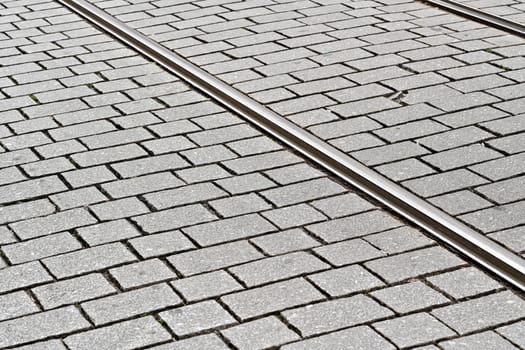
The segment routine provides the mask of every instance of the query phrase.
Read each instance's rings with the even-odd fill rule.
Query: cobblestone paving
[[[492,14],[520,23],[525,23],[525,0],[458,0],[465,4]]]
[[[525,254],[525,193],[523,187],[525,172],[525,41],[412,0],[341,1],[325,0],[284,1],[272,0],[248,1],[176,1],[149,0],[143,1],[106,1],[90,0],[117,18],[185,57],[304,128],[475,228],[518,254]],[[480,6],[494,3],[479,1]]]
[[[471,348],[524,349],[525,301],[518,295],[365,198],[335,181],[147,60],[106,36],[52,0],[18,0],[1,2],[0,87],[0,348],[29,350],[236,349],[464,349]]]

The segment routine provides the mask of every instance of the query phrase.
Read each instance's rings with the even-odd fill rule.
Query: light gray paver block
[[[399,281],[448,268],[459,266],[465,264],[463,261],[443,248],[439,247],[433,247],[389,257],[383,258],[364,264],[370,269],[388,281],[393,282]]]
[[[521,201],[515,203],[494,207],[467,214],[461,216],[460,219],[472,225],[483,232],[489,232],[496,231],[519,225],[525,223],[525,218],[523,214],[525,211],[525,201]]]
[[[351,266],[329,270],[329,271],[318,273],[308,276],[309,281],[310,280],[320,288],[330,295],[334,297],[371,289],[385,285],[384,283],[365,269],[358,265],[353,265]]]
[[[353,152],[351,156],[368,166],[374,166],[395,161],[424,155],[429,153],[429,151],[415,143],[411,141],[404,141],[399,143],[389,144],[369,149]]]
[[[292,229],[290,230],[282,231],[271,234],[267,234],[263,236],[251,239],[252,242],[268,254],[272,255],[276,255],[298,250],[303,250],[320,245],[320,243],[308,235],[303,231],[299,229]]]
[[[262,195],[278,206],[282,206],[299,203],[344,192],[345,190],[342,186],[326,178],[320,178],[322,179],[317,179],[272,189],[262,192]]]
[[[109,271],[111,275],[119,284],[124,290],[142,285],[143,285],[166,280],[176,278],[176,274],[172,271],[160,260],[156,259],[152,259],[131,264],[125,265],[121,267],[114,268]]]
[[[28,294],[22,291],[12,293],[3,295],[0,296],[0,320],[3,321],[4,320],[22,316],[27,314],[39,312],[40,310],[37,305],[33,302]]]
[[[278,151],[275,152],[252,156],[226,161],[222,163],[224,166],[238,174],[243,174],[258,171],[274,168],[297,163],[303,161],[299,157],[287,151]]]
[[[372,349],[393,350],[395,347],[370,328],[366,326],[360,326],[331,333],[318,337],[283,346],[281,350],[309,350],[313,349],[320,350],[368,350]]]
[[[0,279],[2,282],[0,285],[0,291],[1,293],[21,288],[28,287],[50,281],[53,279],[39,262],[30,262],[25,264],[7,267],[0,269]]]
[[[74,228],[85,225],[96,223],[95,218],[86,210],[82,208],[78,208],[53,214],[48,216],[40,217],[19,222],[14,223],[10,225],[17,235],[23,239],[33,238],[57,232]]]
[[[382,211],[378,210],[341,218],[321,223],[308,226],[307,229],[328,242],[335,242],[350,238],[362,236],[401,226],[402,222],[395,219],[391,216]]]
[[[375,208],[374,205],[355,194],[349,193],[325,199],[318,200],[311,203],[313,206],[331,218],[335,218],[350,215],[369,210]]]
[[[323,214],[306,204],[299,204],[264,212],[262,215],[281,229],[285,229],[297,226],[303,226],[315,222],[325,220],[326,218]]]
[[[189,301],[193,301],[218,296],[242,289],[243,287],[230,275],[226,272],[221,270],[181,279],[171,282],[172,286],[183,295],[184,298]]]
[[[525,347],[525,321],[521,321],[507,326],[502,327],[497,329],[497,332],[521,347]]]
[[[325,175],[318,170],[307,164],[300,164],[292,165],[272,170],[265,172],[270,178],[280,184],[285,185],[310,179],[320,177]]]
[[[392,287],[370,293],[375,297],[398,313],[406,313],[449,302],[449,300],[441,294],[419,281]]]
[[[263,315],[284,309],[324,299],[323,295],[303,279],[299,278],[273,284],[228,295],[220,299],[239,317],[244,320],[257,316]]]
[[[1,224],[17,221],[33,218],[34,217],[48,215],[53,213],[56,209],[50,201],[46,199],[39,199],[18,204],[14,204],[0,207],[0,222]]]
[[[121,218],[130,217],[136,215],[143,214],[149,212],[148,207],[136,197],[127,198],[111,201],[106,202],[99,204],[91,206],[91,209],[100,220],[113,220]]]
[[[372,259],[383,256],[386,254],[361,239],[354,239],[315,248],[314,251],[335,266],[341,266]]]
[[[333,300],[286,311],[282,313],[286,320],[299,330],[303,336],[308,336],[336,330],[390,316],[394,313],[388,309],[383,307],[370,298],[363,295],[357,295],[352,297]]]
[[[170,329],[178,336],[183,336],[202,331],[236,323],[236,321],[220,304],[215,301],[206,301],[186,306],[160,313],[160,317],[165,321]]]
[[[237,276],[241,280],[249,287],[256,286],[262,284],[317,271],[329,268],[329,265],[323,262],[314,256],[304,252],[296,252],[260,260],[253,262],[230,268],[230,272]]]
[[[177,154],[166,154],[168,155],[151,156],[147,158],[123,162],[111,165],[111,167],[123,177],[127,178],[160,171],[184,168],[190,164]]]
[[[152,192],[183,185],[184,183],[171,174],[169,173],[158,173],[160,174],[155,174],[112,182],[102,185],[102,187],[112,198],[118,198],[137,195],[143,193]]]
[[[50,256],[68,252],[82,248],[81,244],[68,232],[63,232],[31,240],[9,245],[3,246],[2,250],[8,259],[14,264],[19,264],[25,262],[41,259]]]
[[[374,328],[388,338],[398,346],[403,348],[404,347],[412,346],[434,341],[456,335],[456,333],[427,313],[418,313],[389,320],[373,324]]]
[[[476,330],[495,326],[500,324],[519,319],[525,316],[525,302],[520,298],[509,291],[505,291],[498,293],[465,301],[460,303],[440,308],[432,311],[432,314],[446,324],[461,334],[469,333]]]
[[[245,241],[229,243],[224,244],[177,254],[170,256],[167,260],[180,272],[186,276],[218,269],[258,259],[264,257],[255,248]]]
[[[71,306],[32,315],[0,323],[0,347],[6,347],[42,339],[52,336],[69,333],[75,331],[81,330],[90,327],[89,323],[76,308]]]
[[[123,219],[120,219],[90,226],[82,227],[77,229],[77,233],[91,246],[93,246],[135,237],[140,235],[137,229],[127,221]]]
[[[171,339],[170,334],[151,316],[136,319],[89,331],[69,336],[65,340],[66,345],[72,350],[90,350],[95,348],[99,350],[131,350],[146,346],[163,342]]]
[[[504,245],[516,252],[520,252],[525,250],[525,241],[523,239],[525,232],[525,226],[523,226],[514,228],[493,233],[494,234],[487,235],[491,238],[494,239]]]
[[[76,190],[72,190],[50,196],[49,198],[62,210],[85,206],[91,204],[106,201],[107,197],[95,187],[89,187]]]
[[[175,189],[167,190],[145,195],[144,197],[146,201],[158,209],[163,209],[180,205],[209,200],[225,196],[226,193],[215,185],[211,183],[198,183],[200,184],[189,185]]]
[[[66,180],[71,186],[75,188],[104,182],[116,179],[115,175],[108,169],[103,166],[94,167],[67,172],[62,174]]]
[[[181,304],[181,300],[167,284],[158,284],[152,286],[134,290],[95,300],[82,303],[81,307],[93,321],[96,325],[100,325],[137,315]]]
[[[453,297],[457,299],[474,296],[478,294],[485,293],[502,287],[503,286],[482,272],[472,267],[466,268],[429,277],[426,279],[432,284]]]
[[[54,308],[65,305],[77,303],[87,300],[115,293],[116,289],[100,274],[91,274],[82,276],[33,288],[32,290],[42,306],[46,309]]]
[[[440,173],[412,180],[405,181],[403,185],[418,195],[424,197],[428,197],[438,195],[444,193],[480,185],[488,182],[487,180],[465,169],[458,169],[456,170]]]
[[[203,224],[193,226],[183,229],[184,232],[201,245],[206,246],[229,241],[241,238],[249,237],[269,232],[274,231],[275,227],[269,222],[267,220],[256,214],[249,214],[243,216],[225,219]]]
[[[454,215],[462,214],[468,212],[485,208],[492,206],[493,204],[476,194],[466,190],[456,192],[447,194],[429,199],[431,203],[442,209],[449,214]]]
[[[502,154],[484,146],[485,145],[474,144],[476,145],[467,146],[441,152],[426,156],[421,159],[444,171],[467,166],[473,164],[501,157]]]
[[[43,262],[50,271],[54,275],[58,278],[62,278],[77,275],[84,273],[93,271],[136,260],[136,258],[125,246],[120,243],[112,243],[69,253],[44,259]]]
[[[171,231],[162,233],[149,235],[129,240],[129,242],[134,249],[144,258],[148,258],[190,249],[195,247],[188,238],[187,238],[179,231]]]
[[[494,160],[486,162],[476,165],[470,167],[471,170],[488,178],[495,181],[501,180],[512,176],[519,175],[525,171],[525,153],[520,153],[518,154],[512,155],[504,157]]]
[[[439,343],[439,346],[444,350],[466,350],[478,348],[482,348],[485,350],[517,350],[518,348],[513,345],[508,341],[495,333],[491,331],[481,333],[446,341]]]
[[[275,183],[270,180],[262,175],[258,173],[253,173],[255,174],[250,174],[232,177],[216,181],[221,187],[225,189],[229,192],[233,194],[237,194],[269,188],[275,186]]]
[[[260,319],[229,328],[223,331],[222,334],[233,344],[240,350],[261,350],[276,346],[299,339],[299,336],[291,330],[287,328],[287,326],[274,316]]]
[[[210,212],[206,208],[199,204],[195,204],[177,208],[155,212],[140,216],[134,218],[134,221],[144,230],[149,233],[159,232],[160,231],[177,229],[181,227],[192,225],[213,220],[217,217]]]
[[[482,186],[474,189],[479,193],[490,199],[498,204],[504,204],[525,198],[525,192],[522,186],[525,176],[519,176],[513,178]]]
[[[181,340],[156,347],[152,348],[152,350],[193,350],[197,349],[216,350],[227,350],[231,349],[216,335],[214,334],[207,334],[205,335],[197,336],[186,339]]]
[[[13,184],[0,187],[0,203],[3,204],[31,198],[38,196],[43,196],[67,190],[67,188],[57,176],[51,176],[32,180],[24,181]]]
[[[259,196],[253,192],[249,194],[229,197],[227,198],[215,200],[210,202],[210,206],[214,208],[218,213],[225,217],[229,217],[234,216],[256,212],[272,208],[272,206]]]
[[[417,230],[409,226],[405,226],[399,228],[364,237],[363,239],[369,242],[381,250],[390,254],[398,253],[409,250],[433,244],[435,242],[425,236]]]
[[[192,183],[208,181],[229,177],[231,174],[216,164],[208,165],[197,167],[176,171],[177,176],[182,179],[186,182],[191,184]]]

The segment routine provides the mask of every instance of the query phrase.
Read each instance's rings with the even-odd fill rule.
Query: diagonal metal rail
[[[402,216],[424,229],[435,237],[499,276],[525,292],[525,260],[509,251],[410,192],[348,156],[334,147],[314,136],[250,98],[155,42],[142,35],[84,0],[57,0],[126,44],[155,61],[191,85],[268,133],[335,175],[371,196]]]
[[[517,22],[506,19],[502,17],[485,12],[483,10],[452,0],[422,0],[423,2],[459,15],[475,21],[507,32],[521,37],[525,37],[525,26]]]

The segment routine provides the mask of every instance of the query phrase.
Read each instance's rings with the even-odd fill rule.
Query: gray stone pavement
[[[524,349],[525,305],[524,296],[509,289],[366,198],[334,180],[139,55],[108,37],[57,3],[49,0],[14,0],[0,3],[0,148],[0,349],[98,350],[265,349]]]
[[[283,1],[266,0],[250,1],[165,1],[159,0],[119,1],[90,0],[117,18],[188,59],[316,135],[468,224],[518,254],[525,255],[525,194],[524,190],[525,162],[525,41],[412,0],[342,1],[325,0]],[[498,1],[499,5],[520,9],[515,0]],[[470,3],[480,7],[495,5],[495,0]]]

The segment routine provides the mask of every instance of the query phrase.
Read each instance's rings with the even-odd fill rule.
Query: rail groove
[[[445,10],[462,16],[480,23],[493,27],[521,37],[525,37],[525,26],[519,23],[506,19],[502,17],[485,12],[484,11],[474,7],[466,5],[457,1],[451,0],[420,0],[423,2]]]
[[[305,156],[330,172],[381,202],[392,210],[424,229],[435,237],[499,276],[525,292],[525,260],[509,251],[452,217],[379,174],[358,162],[339,150],[300,128],[277,114],[177,55],[125,25],[99,9],[83,0],[57,0],[71,9],[141,53],[149,57],[191,85]]]

